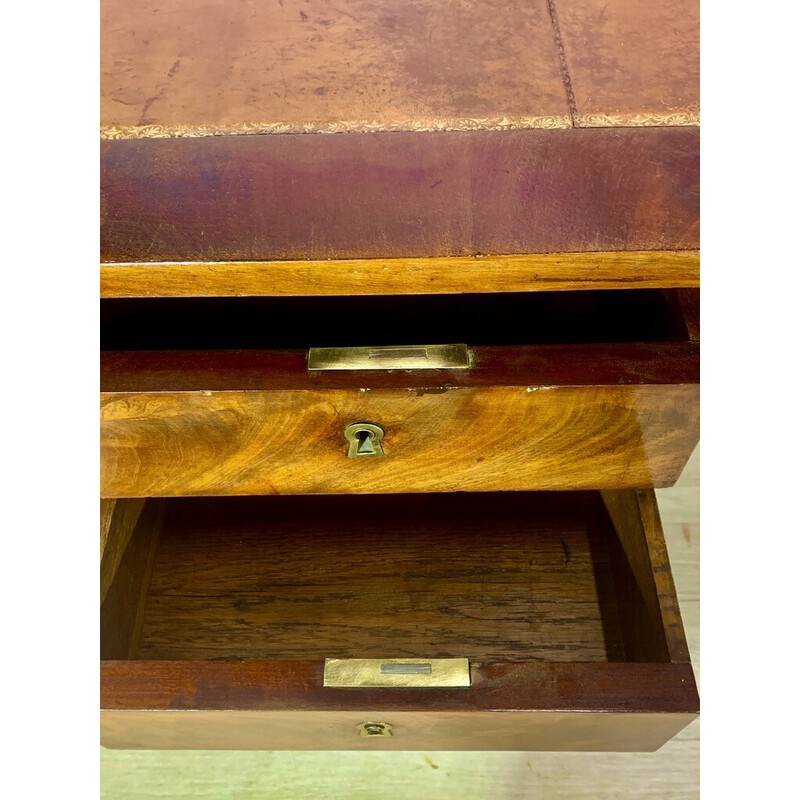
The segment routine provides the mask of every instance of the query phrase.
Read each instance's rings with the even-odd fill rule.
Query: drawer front
[[[426,712],[376,712],[276,711],[270,712],[210,711],[105,711],[101,713],[101,739],[105,747],[125,749],[276,750],[424,750],[653,752],[661,746],[695,718],[695,714],[667,713],[586,713],[531,711],[438,713]],[[360,735],[363,722],[385,720],[391,727],[391,735]]]
[[[675,482],[699,438],[699,389],[695,383],[670,384],[558,386],[459,386],[430,388],[231,391],[177,391],[103,394],[101,438],[101,495],[107,497],[467,491],[664,487]],[[384,429],[382,457],[349,459],[345,428],[354,423],[371,423]]]
[[[336,689],[323,687],[322,662],[248,662],[106,661],[101,671],[101,738],[103,746],[122,749],[389,750],[610,751],[616,752],[655,751],[697,717],[698,704],[691,664],[687,662],[645,663],[500,663],[471,666],[472,687],[459,689]],[[380,727],[382,735],[364,735],[367,724]]]

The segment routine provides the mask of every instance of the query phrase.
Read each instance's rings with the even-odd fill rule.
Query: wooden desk
[[[699,437],[699,236],[698,11],[694,1],[661,6],[642,0],[390,2],[308,0],[171,2],[104,0],[101,112],[102,495],[106,498],[102,662],[104,741],[112,746],[629,750],[657,748],[697,714],[698,702],[652,489],[674,483]],[[399,657],[469,659],[467,688],[332,688],[324,684],[325,658],[377,658],[397,672]],[[361,348],[367,365],[318,372],[308,361],[313,347]],[[464,344],[465,363],[428,365],[428,346]],[[477,531],[508,549],[509,564],[475,544],[460,560],[454,556]],[[350,587],[346,563],[329,551],[326,541],[346,543],[365,573]],[[202,574],[218,587],[207,598],[189,578],[170,589],[169,575]],[[521,544],[539,554],[518,574]],[[447,634],[460,614],[467,618],[456,645]],[[371,574],[381,587],[370,619],[370,584]],[[309,617],[297,613],[297,596],[317,610]],[[412,624],[420,604],[437,612]],[[550,551],[546,538],[557,534],[565,547]],[[254,537],[262,544],[259,558],[247,550]],[[357,626],[348,644],[335,632]],[[440,540],[428,555],[427,528]]]

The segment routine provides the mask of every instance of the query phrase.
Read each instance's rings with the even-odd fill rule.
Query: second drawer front
[[[101,740],[105,747],[125,749],[276,750],[409,750],[574,751],[653,752],[694,719],[696,715],[688,713],[670,713],[513,711],[431,712],[382,712],[377,714],[349,711],[151,711],[101,711]],[[373,719],[391,719],[391,736],[359,736],[360,724]]]
[[[455,387],[443,389],[348,389],[114,393],[102,394],[101,493],[104,497],[473,491],[653,487],[673,484],[699,439],[699,386],[681,383],[608,386]],[[384,430],[382,457],[349,458],[345,427],[358,422],[377,424]]]

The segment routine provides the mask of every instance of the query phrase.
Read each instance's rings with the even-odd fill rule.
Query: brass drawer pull
[[[470,365],[467,344],[448,344],[446,345],[429,345],[366,347],[310,348],[308,356],[308,369],[312,371],[355,370],[430,369],[468,369]]]
[[[471,686],[469,660],[465,658],[447,658],[419,659],[400,658],[396,659],[325,659],[323,686],[327,687],[346,688],[461,688]]]
[[[383,428],[373,423],[359,422],[348,425],[344,430],[344,435],[349,444],[348,454],[349,458],[384,456],[382,441],[384,434]]]

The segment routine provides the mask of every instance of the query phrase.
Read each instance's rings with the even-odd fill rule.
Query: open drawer
[[[108,747],[212,749],[655,750],[691,721],[698,712],[698,700],[654,495],[649,489],[602,492],[393,495],[322,497],[200,498],[104,501],[101,565],[101,671],[102,741]]]
[[[137,497],[639,488],[670,485],[675,482],[699,438],[699,351],[696,290],[611,290],[451,296],[168,299],[104,300],[102,308],[101,497]],[[310,348],[335,348],[325,370],[309,360]],[[350,450],[356,435],[369,438],[363,452]],[[344,348],[360,348],[361,360],[348,360]],[[440,357],[439,345],[460,344]]]

